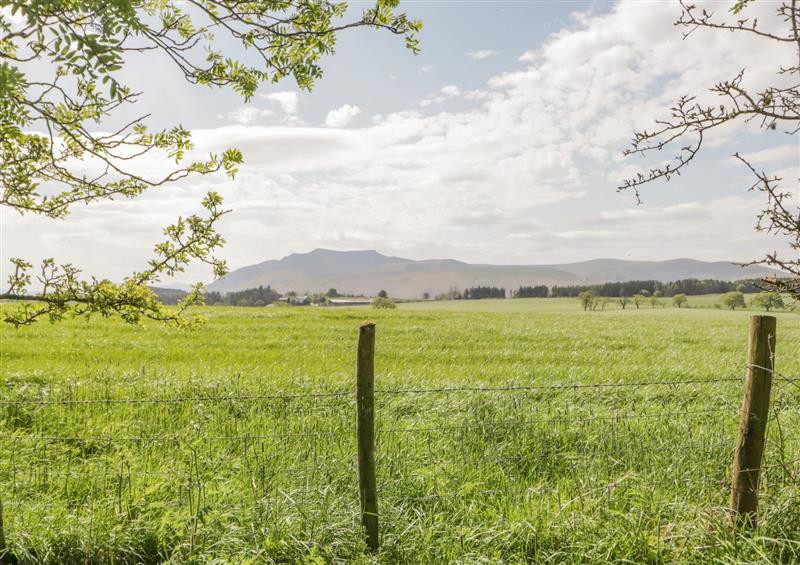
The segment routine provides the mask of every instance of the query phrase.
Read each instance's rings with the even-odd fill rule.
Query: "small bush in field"
[[[376,309],[393,309],[397,307],[393,299],[386,297],[381,297],[379,296],[374,299],[372,303],[372,307]]]

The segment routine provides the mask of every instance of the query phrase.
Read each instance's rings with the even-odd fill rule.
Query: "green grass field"
[[[742,392],[748,319],[752,312],[676,308],[582,312],[577,300],[532,299],[403,304],[395,311],[335,308],[206,308],[207,325],[187,333],[150,324],[138,327],[104,319],[38,325],[21,331],[0,327],[3,397],[0,406],[0,479],[6,542],[23,563],[617,563],[798,563],[800,558],[800,382],[775,378],[758,529],[750,534],[731,531],[723,525]],[[358,325],[366,317],[377,321],[377,458],[382,550],[378,556],[365,556],[359,522],[355,452],[354,363]],[[784,377],[800,377],[800,316],[778,312],[777,368]],[[515,390],[410,392],[404,390],[541,387]],[[608,383],[631,386],[572,387]]]

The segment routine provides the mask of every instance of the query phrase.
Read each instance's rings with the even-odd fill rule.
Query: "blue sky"
[[[401,2],[402,9],[424,22],[420,56],[409,54],[399,38],[364,29],[341,35],[336,55],[324,62],[325,76],[311,93],[301,92],[290,82],[263,86],[249,105],[234,93],[188,86],[166,61],[150,55],[130,62],[123,79],[144,92],[136,111],[150,114],[153,127],[180,124],[193,130],[199,154],[234,146],[244,150],[246,163],[235,181],[206,177],[157,190],[137,200],[80,207],[63,223],[4,213],[2,259],[19,255],[35,261],[51,255],[98,275],[119,278],[144,264],[164,225],[196,210],[205,190],[219,190],[234,211],[221,226],[228,243],[223,253],[234,268],[315,248],[369,249],[417,259],[450,257],[482,263],[559,263],[602,257],[645,259],[688,257],[710,260],[749,260],[783,245],[752,230],[762,199],[746,191],[752,179],[730,156],[736,150],[754,156],[756,164],[786,177],[789,187],[797,188],[798,139],[744,125],[717,132],[696,164],[681,178],[646,188],[643,206],[614,189],[623,177],[647,162],[620,158],[634,128],[649,128],[681,93],[696,93],[709,100],[706,88],[745,67],[750,87],[772,81],[783,50],[731,34],[697,33],[685,42],[672,23],[681,11],[676,2],[417,2]],[[765,1],[752,8],[768,26],[771,7]],[[180,280],[208,279],[208,273],[197,266]],[[168,165],[152,160],[141,163],[142,171],[156,171]],[[351,13],[367,5],[354,3]]]

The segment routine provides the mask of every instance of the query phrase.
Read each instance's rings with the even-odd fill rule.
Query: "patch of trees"
[[[473,299],[502,298],[506,298],[506,289],[501,287],[481,286],[471,287],[464,290],[463,294],[463,298],[468,300]]]
[[[245,306],[266,306],[275,302],[281,298],[281,294],[276,291],[269,286],[266,287],[260,286],[256,288],[222,294],[217,291],[205,293],[205,300],[206,304],[211,305]]]
[[[456,287],[451,287],[447,292],[438,294],[434,298],[434,300],[470,300],[492,298],[507,298],[506,289],[502,287],[484,286],[466,288],[463,292]],[[425,293],[429,297],[429,293]]]
[[[514,298],[545,298],[549,296],[549,288],[545,285],[538,285],[534,286],[520,286],[513,294]]]
[[[597,296],[591,291],[585,291],[580,293],[578,297],[584,310],[604,310],[612,302],[611,298],[603,296]],[[629,302],[627,298],[624,300],[621,298],[613,301],[619,304],[624,309]]]
[[[205,292],[204,296],[206,305],[253,307],[267,306],[279,302],[294,306],[313,305],[325,306],[330,304],[332,298],[361,297],[357,295],[337,292],[333,287],[325,293],[299,293],[295,291],[290,291],[282,294],[268,286],[258,286],[260,287],[225,293],[215,291]],[[169,293],[164,293],[164,300],[172,299],[172,293],[183,293],[180,291],[173,291]],[[153,289],[159,293],[166,289]],[[163,304],[170,304],[166,300]]]

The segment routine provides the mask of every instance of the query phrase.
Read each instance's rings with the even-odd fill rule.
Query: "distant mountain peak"
[[[363,255],[387,257],[375,250],[370,249],[364,250],[336,250],[324,248],[316,248],[311,251],[304,253],[293,253],[286,257],[300,256],[309,257],[314,257],[330,255],[333,256],[358,255]]]

